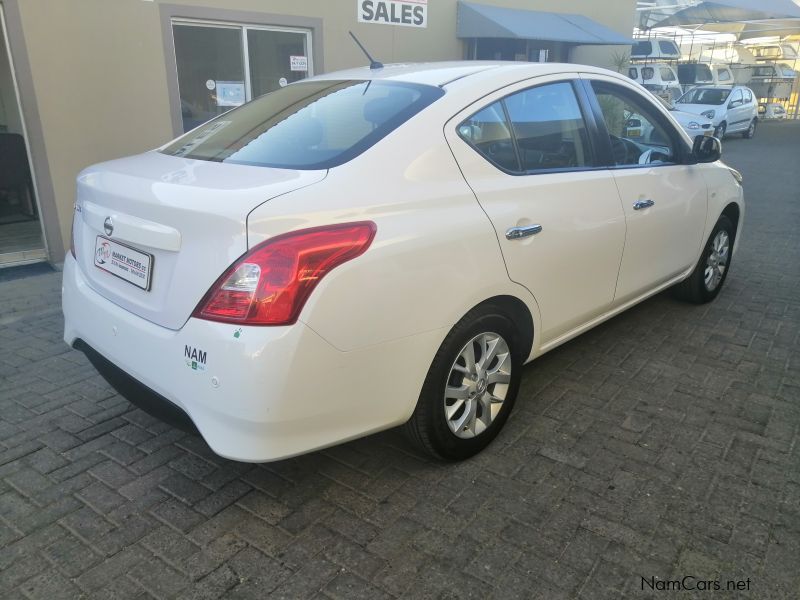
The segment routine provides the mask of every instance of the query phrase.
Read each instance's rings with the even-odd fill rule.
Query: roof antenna
[[[358,46],[370,61],[370,70],[382,69],[385,66],[380,62],[375,60],[369,53],[366,49],[356,37],[351,30],[348,32]]]

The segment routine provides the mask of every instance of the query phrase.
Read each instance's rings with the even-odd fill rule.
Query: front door
[[[633,88],[599,76],[591,76],[591,88],[597,97],[597,106],[602,115],[601,130],[605,129],[614,163],[611,170],[617,185],[624,210],[627,228],[624,251],[614,303],[620,304],[639,296],[685,271],[693,265],[700,251],[707,210],[707,187],[698,166],[681,164],[688,150],[682,137],[671,122],[646,98]],[[629,138],[626,124],[632,119],[641,122],[645,137]]]
[[[612,173],[604,168],[596,168],[596,161],[574,83],[561,77],[537,79],[540,83],[531,87],[530,83],[517,85],[489,96],[450,121],[446,127],[446,136],[465,177],[496,230],[510,278],[528,288],[538,303],[542,321],[541,339],[544,346],[607,310],[612,302],[625,236],[624,216]]]

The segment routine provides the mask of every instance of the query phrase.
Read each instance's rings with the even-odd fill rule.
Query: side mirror
[[[697,135],[694,140],[692,152],[692,156],[696,159],[698,163],[709,163],[714,162],[720,159],[722,154],[721,143],[718,138],[710,136]]]

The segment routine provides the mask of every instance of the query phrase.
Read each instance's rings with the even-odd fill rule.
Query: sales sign
[[[417,27],[427,27],[427,0],[357,0],[358,22]]]

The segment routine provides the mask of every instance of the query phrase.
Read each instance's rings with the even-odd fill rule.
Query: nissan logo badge
[[[104,222],[104,230],[107,236],[112,236],[114,229],[111,217],[106,217],[105,221]]]

